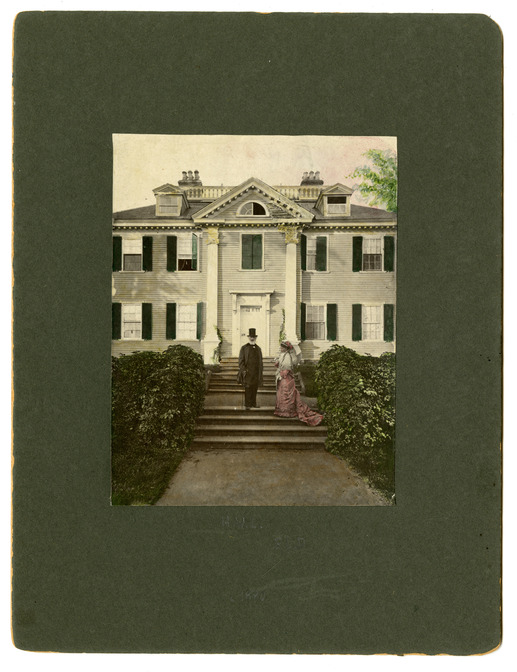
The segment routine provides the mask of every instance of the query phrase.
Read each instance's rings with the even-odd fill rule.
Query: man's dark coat
[[[249,342],[241,347],[239,358],[239,365],[238,382],[243,385],[249,384],[250,379],[255,379],[258,386],[261,386],[263,382],[263,361],[261,349],[258,345],[252,346]],[[254,347],[258,352],[258,370],[252,371],[248,369],[249,358],[250,350]]]

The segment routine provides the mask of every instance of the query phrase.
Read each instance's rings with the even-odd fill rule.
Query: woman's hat
[[[289,341],[285,340],[287,341],[282,341],[280,345],[290,350],[291,349],[293,348],[292,344]]]
[[[249,337],[257,337],[256,330],[255,328],[249,328],[248,338]]]

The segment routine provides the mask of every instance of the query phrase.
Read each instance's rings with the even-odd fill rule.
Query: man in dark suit
[[[250,327],[248,336],[249,342],[241,347],[239,358],[239,382],[245,387],[245,404],[246,410],[253,408],[259,408],[256,401],[257,388],[263,383],[263,363],[262,352],[260,348],[256,343],[257,337],[256,330]]]

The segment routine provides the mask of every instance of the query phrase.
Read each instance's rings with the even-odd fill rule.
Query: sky
[[[113,139],[114,160],[113,209],[117,211],[154,204],[153,189],[167,182],[176,185],[182,176],[182,171],[198,170],[203,184],[213,186],[236,186],[250,177],[258,178],[272,186],[285,185],[299,185],[304,171],[318,171],[326,186],[340,182],[352,187],[359,180],[346,177],[357,167],[369,163],[363,155],[369,149],[389,150],[396,151],[397,142],[395,137],[368,136],[292,136],[158,135],[114,134]],[[360,203],[366,202],[355,193],[351,202]]]

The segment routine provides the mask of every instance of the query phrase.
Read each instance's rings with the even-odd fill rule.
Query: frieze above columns
[[[285,244],[293,243],[297,245],[300,241],[300,234],[302,227],[291,225],[285,224],[281,224],[277,227],[279,231],[284,233],[285,237]]]
[[[220,241],[219,238],[219,229],[216,227],[210,227],[206,228],[207,235],[206,244],[209,245],[214,245],[212,244],[218,245]]]

